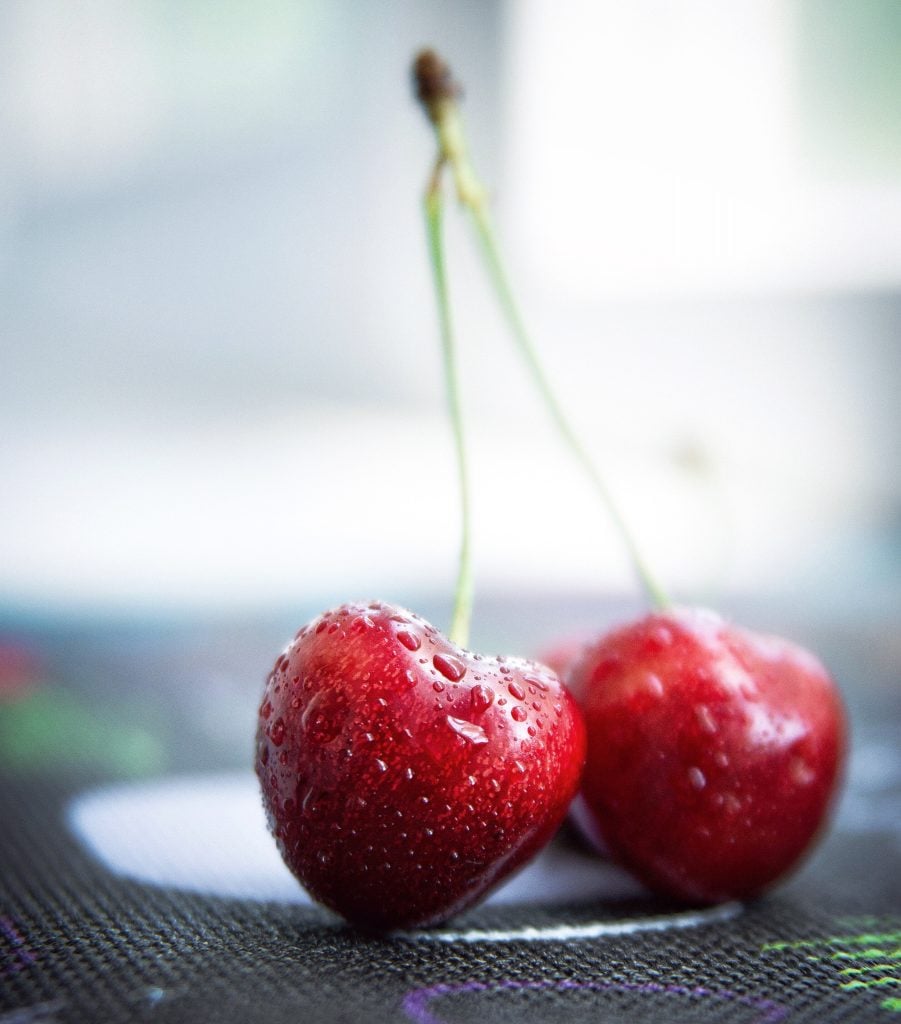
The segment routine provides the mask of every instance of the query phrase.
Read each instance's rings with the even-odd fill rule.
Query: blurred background
[[[435,145],[412,96],[408,69],[415,50],[429,43],[446,55],[466,89],[465,111],[475,163],[490,187],[499,233],[527,322],[568,411],[608,475],[659,578],[680,597],[716,602],[741,593],[865,616],[901,605],[901,6],[894,0],[679,0],[536,0],[450,4],[405,0],[258,0],[252,4],[202,0],[5,0],[0,10],[0,594],[6,614],[133,614],[278,608],[375,596],[410,604],[414,594],[451,592],[458,541],[457,497],[420,203]],[[637,593],[618,538],[547,421],[509,340],[461,218],[450,217],[448,243],[473,461],[476,583],[487,592]]]

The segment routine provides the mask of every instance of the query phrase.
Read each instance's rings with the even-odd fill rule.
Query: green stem
[[[466,648],[468,641],[474,589],[470,545],[470,511],[468,473],[455,348],[451,321],[444,256],[443,235],[443,208],[439,177],[444,162],[439,160],[425,197],[425,211],[429,253],[437,301],[448,403],[456,452],[461,504],[461,543],[453,612],[449,638],[455,644]]]
[[[521,354],[530,370],[548,411],[564,441],[589,478],[607,510],[626,547],[635,571],[652,605],[660,609],[668,607],[668,600],[649,570],[625,521],[604,479],[573,429],[554,393],[531,339],[526,330],[501,260],[488,214],[483,201],[471,202],[464,199],[464,204],[471,215],[493,287]]]
[[[466,626],[471,600],[471,582],[468,563],[468,518],[465,469],[456,382],[441,242],[440,174],[446,164],[451,171],[459,200],[472,217],[492,283],[521,354],[530,369],[539,391],[564,441],[589,478],[611,517],[627,549],[635,571],[652,605],[663,610],[670,604],[651,574],[603,477],[577,437],[553,391],[522,320],[499,255],[487,209],[486,192],[471,163],[457,100],[460,90],[447,65],[434,51],[426,50],[418,55],[414,68],[414,79],[418,97],[435,129],[438,146],[438,159],[427,196],[430,248],[438,295],[452,415],[457,441],[464,509],[464,536],[455,624],[459,615]],[[463,596],[468,587],[469,597]]]

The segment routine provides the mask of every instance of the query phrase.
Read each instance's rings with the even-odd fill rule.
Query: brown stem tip
[[[435,120],[434,108],[441,100],[453,100],[461,96],[461,88],[454,79],[449,66],[434,50],[426,49],[417,54],[413,67],[413,76],[416,96],[423,105],[431,121]]]

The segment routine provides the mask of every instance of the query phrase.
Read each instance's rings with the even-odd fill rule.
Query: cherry
[[[584,725],[574,701],[552,672],[540,664],[516,658],[487,658],[456,646],[422,618],[393,605],[380,603],[344,605],[325,613],[301,629],[276,662],[266,684],[258,721],[256,764],[269,823],[286,864],[314,898],[354,923],[379,930],[435,924],[470,906],[535,854],[557,829],[579,784],[585,749]]]
[[[705,903],[752,896],[775,883],[798,865],[824,827],[842,772],[846,739],[845,715],[838,690],[815,656],[788,641],[743,630],[704,610],[679,609],[655,612],[605,635],[586,648],[572,669],[571,684],[586,717],[588,751],[582,791],[589,813],[614,857],[654,891],[682,900]]]

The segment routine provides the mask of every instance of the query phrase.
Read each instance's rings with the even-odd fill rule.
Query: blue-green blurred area
[[[901,345],[901,18],[895,0],[785,0],[461,3],[330,0],[240,3],[192,0],[6,0],[0,15],[0,599],[10,613],[282,608],[372,596],[405,602],[452,587],[459,515],[419,200],[434,157],[430,129],[412,99],[408,68],[417,48],[431,43],[448,57],[462,83],[473,158],[488,183],[504,248],[525,315],[566,407],[608,476],[656,573],[677,596],[716,603],[735,593],[774,596],[818,611],[897,612],[901,590]],[[556,437],[515,357],[465,229],[449,216],[449,262],[473,455],[476,581],[482,592],[636,593],[620,541]]]

